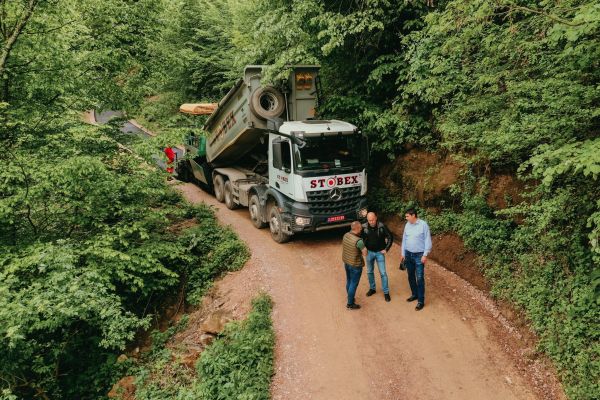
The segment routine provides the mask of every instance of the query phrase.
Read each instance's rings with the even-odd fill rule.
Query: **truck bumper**
[[[290,204],[289,212],[285,213],[284,221],[288,226],[290,231],[295,233],[300,232],[312,232],[332,229],[349,226],[354,221],[359,221],[364,222],[366,219],[367,201],[366,197],[361,197],[358,201],[356,207],[351,210],[347,210],[344,212],[327,215],[316,215],[310,213],[308,205],[305,203],[294,202]]]

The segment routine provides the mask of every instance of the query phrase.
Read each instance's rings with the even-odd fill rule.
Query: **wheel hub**
[[[278,234],[280,230],[279,227],[279,223],[276,217],[275,216],[270,219],[270,229],[273,234]]]

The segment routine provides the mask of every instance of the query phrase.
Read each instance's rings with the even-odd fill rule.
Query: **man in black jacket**
[[[370,296],[376,293],[376,288],[374,274],[374,264],[376,260],[380,274],[385,301],[389,302],[391,298],[389,294],[388,280],[385,263],[385,255],[389,250],[393,243],[393,235],[385,225],[377,220],[377,216],[375,212],[369,212],[367,216],[367,223],[363,224],[362,237],[365,245],[368,251],[367,256],[367,272],[370,288],[366,295]]]

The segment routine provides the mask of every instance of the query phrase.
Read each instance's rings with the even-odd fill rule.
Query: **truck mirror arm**
[[[279,132],[274,130],[268,129],[264,129],[265,133],[271,133],[288,138],[301,149],[305,147],[307,143],[303,140],[295,136]]]

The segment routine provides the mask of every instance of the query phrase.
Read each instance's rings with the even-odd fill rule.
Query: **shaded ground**
[[[340,260],[340,240],[343,230],[300,236],[287,245],[278,245],[271,240],[268,230],[256,230],[251,224],[246,210],[229,211],[212,197],[190,184],[178,186],[190,202],[202,202],[218,206],[217,215],[222,223],[231,225],[251,249],[252,258],[243,270],[230,274],[218,283],[209,304],[222,303],[223,308],[241,316],[258,290],[266,290],[274,299],[273,319],[277,337],[276,356],[276,371],[272,386],[272,399],[420,399],[564,399],[562,391],[553,374],[523,341],[522,337],[483,293],[451,272],[432,262],[426,266],[427,296],[425,310],[414,312],[414,303],[404,302],[409,293],[405,273],[398,270],[399,248],[395,245],[387,258],[392,302],[386,303],[380,290],[370,298],[364,297],[368,287],[366,276],[361,279],[357,300],[364,308],[352,312],[345,308],[345,275]],[[193,333],[198,327],[192,323],[186,338],[193,341]]]

